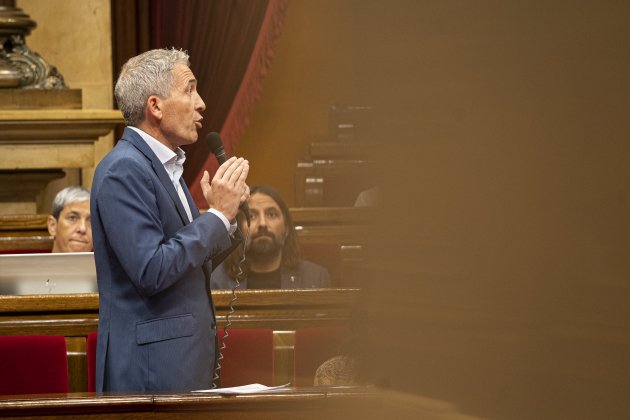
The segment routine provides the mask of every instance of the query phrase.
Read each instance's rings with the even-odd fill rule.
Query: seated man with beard
[[[300,258],[298,239],[288,207],[280,195],[273,187],[265,185],[251,187],[248,203],[251,217],[250,235],[245,246],[245,260],[242,265],[243,273],[239,278],[240,289],[281,289],[325,288],[330,286],[330,275],[324,267]],[[234,289],[239,271],[239,262],[242,252],[239,246],[211,275],[211,289]],[[246,231],[245,220],[241,220],[242,231]]]

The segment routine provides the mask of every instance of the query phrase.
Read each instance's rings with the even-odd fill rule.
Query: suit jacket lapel
[[[189,219],[177,192],[163,165],[147,144],[135,131],[129,128],[125,128],[122,139],[128,141],[144,154],[151,162],[154,171],[171,198],[184,225],[189,224]],[[195,217],[193,213],[193,218]]]

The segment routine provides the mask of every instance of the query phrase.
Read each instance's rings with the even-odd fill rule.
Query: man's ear
[[[49,234],[54,237],[56,236],[57,220],[51,215],[49,215],[47,219],[47,225]]]
[[[162,100],[157,96],[153,95],[148,98],[147,103],[147,116],[151,116],[155,119],[160,120],[162,119]]]

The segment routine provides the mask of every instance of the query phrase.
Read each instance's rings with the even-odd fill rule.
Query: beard
[[[263,261],[274,258],[281,254],[284,243],[285,242],[269,232],[263,232],[253,235],[246,249],[247,256],[255,261]]]

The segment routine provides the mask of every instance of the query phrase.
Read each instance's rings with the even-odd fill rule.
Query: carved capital
[[[63,77],[56,68],[48,63],[38,54],[26,45],[25,38],[38,24],[19,8],[0,6],[0,88],[10,88],[41,89],[46,90],[67,88],[64,81]]]

